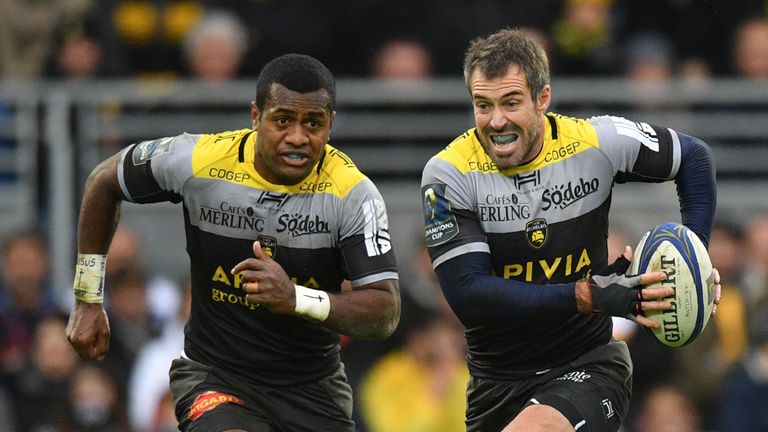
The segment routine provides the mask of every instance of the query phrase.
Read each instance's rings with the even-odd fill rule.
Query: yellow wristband
[[[106,263],[106,255],[92,254],[78,254],[73,287],[74,295],[77,300],[88,303],[103,303],[104,286]]]
[[[295,296],[296,302],[295,311],[297,314],[312,318],[316,320],[323,321],[328,317],[330,310],[330,302],[328,293],[324,291],[308,288],[301,285],[295,285]]]

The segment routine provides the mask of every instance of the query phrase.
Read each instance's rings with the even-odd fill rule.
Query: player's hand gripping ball
[[[648,286],[649,288],[664,287],[671,287],[675,290],[672,296],[664,299],[672,303],[672,309],[665,311],[647,311],[644,315],[660,323],[660,328],[656,329],[644,328],[661,343],[669,347],[680,347],[693,341],[705,327],[710,317],[714,302],[714,277],[713,268],[706,248],[697,235],[682,224],[671,222],[667,222],[659,225],[644,234],[636,248],[633,260],[629,270],[629,274],[639,274],[651,271],[664,271],[667,275],[667,280]]]

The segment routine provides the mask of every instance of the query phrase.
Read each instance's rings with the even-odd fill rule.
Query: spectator
[[[386,42],[375,54],[371,66],[371,76],[380,79],[423,79],[431,76],[433,69],[432,56],[426,46],[416,40],[410,39],[393,39]]]
[[[685,84],[696,86],[707,82],[712,78],[713,72],[709,64],[703,59],[699,57],[689,57],[679,60],[677,68],[677,77],[683,80]]]
[[[0,315],[0,346],[0,378],[12,375],[24,365],[30,348],[33,334],[40,320],[49,313],[56,311],[56,307],[51,298],[51,291],[49,287],[49,259],[45,242],[40,235],[32,231],[13,233],[4,241],[0,266]]]
[[[744,280],[744,290],[745,302],[749,307],[748,315],[752,311],[761,309],[768,306],[768,215],[761,214],[754,217],[748,224],[745,230],[745,242],[744,267],[745,271]]]
[[[613,0],[566,0],[562,15],[554,24],[551,31],[552,36],[554,60],[552,65],[557,65],[559,69],[553,69],[553,74],[562,75],[613,75],[619,70],[616,63],[615,44],[611,14]]]
[[[728,294],[728,298],[721,301],[718,307],[718,314],[714,317],[715,331],[710,333],[719,333],[719,342],[716,348],[718,358],[722,368],[727,369],[736,363],[744,354],[747,346],[747,305],[744,296],[744,289],[743,285],[745,254],[745,241],[742,229],[734,224],[717,221],[713,227],[709,250],[709,254],[713,265],[721,273],[721,278],[725,281],[724,288]]]
[[[420,324],[412,327],[408,334],[404,347],[385,356],[374,365],[364,379],[361,387],[362,412],[372,432],[448,432],[465,430],[464,422],[466,383],[469,378],[468,370],[463,359],[466,352],[462,331],[455,317],[445,318],[434,312],[426,312],[421,315]]]
[[[150,429],[145,429],[151,432],[178,432],[178,422],[175,415],[175,409],[173,403],[171,391],[168,391],[163,394],[156,407],[154,416],[154,420]]]
[[[768,18],[763,17],[748,20],[744,22],[736,29],[734,37],[733,55],[735,68],[738,75],[745,78],[759,80],[764,80],[768,79]]]
[[[118,379],[119,389],[122,397],[127,394],[128,376],[139,353],[148,341],[158,335],[159,329],[152,322],[148,306],[147,281],[143,273],[135,269],[130,269],[118,274],[110,283],[111,288],[105,301],[106,309],[109,314],[109,323],[111,331],[110,355],[105,361],[111,372],[115,374]]]
[[[626,56],[626,76],[646,89],[657,87],[670,79],[673,75],[675,56],[674,49],[670,40],[664,34],[647,32],[637,34],[632,37],[625,48]]]
[[[24,314],[28,324],[32,327],[36,324],[34,316],[45,312],[47,300],[51,293],[48,286],[49,270],[49,263],[47,249],[43,238],[35,232],[29,231],[12,234],[5,242],[2,251],[2,295],[4,303],[9,304]]]
[[[710,240],[709,251],[713,266],[717,268],[724,282],[723,289],[727,294],[720,302],[717,315],[711,318],[705,329],[694,342],[677,350],[677,362],[678,371],[674,375],[676,381],[679,385],[684,386],[701,411],[701,425],[706,429],[717,429],[717,409],[723,393],[723,384],[726,377],[744,354],[747,343],[747,315],[740,282],[743,259],[743,243],[742,236],[738,228],[718,221],[713,228]]]
[[[699,410],[688,394],[680,388],[669,385],[661,385],[652,388],[643,402],[640,413],[635,423],[634,432],[700,432]]]
[[[248,31],[235,15],[225,12],[218,11],[206,13],[198,25],[190,33],[184,41],[183,46],[184,55],[191,77],[205,81],[218,82],[237,77],[241,68],[244,56],[248,48]]]
[[[66,319],[63,315],[51,315],[41,320],[36,329],[30,361],[20,374],[13,394],[16,405],[15,409],[19,430],[26,432],[42,432],[53,426],[56,421],[55,414],[60,406],[65,405],[67,389],[71,376],[78,364],[77,354],[73,353],[67,342],[65,333]]]
[[[72,80],[86,80],[94,78],[100,73],[102,58],[102,52],[101,47],[98,41],[84,35],[79,35],[75,37],[67,38],[58,48],[54,55],[55,66],[54,77]]]
[[[2,2],[3,12],[0,16],[0,76],[5,79],[26,80],[40,78],[43,74],[49,58],[52,54],[56,39],[72,31],[81,21],[92,5],[92,0],[41,0],[35,1],[7,0]]]
[[[519,29],[527,35],[533,42],[542,47],[547,55],[550,56],[550,60],[550,66],[554,68],[558,66],[554,64],[554,60],[551,56],[554,56],[553,49],[553,44],[549,34],[538,27],[534,27],[520,27]]]
[[[151,273],[146,267],[146,259],[147,255],[142,243],[144,240],[135,229],[122,224],[117,228],[110,246],[106,272],[107,283],[111,283],[111,279],[118,277],[121,273],[133,271],[148,275],[147,290],[152,293],[148,300],[148,306],[151,319],[157,327],[162,327],[166,320],[173,318],[176,314],[182,301],[179,287],[168,275]]]
[[[130,375],[128,393],[128,411],[130,423],[136,431],[147,431],[151,430],[156,420],[153,416],[147,415],[160,409],[164,395],[170,391],[168,383],[168,373],[172,360],[178,357],[183,348],[184,342],[184,327],[188,319],[191,305],[191,288],[188,282],[184,289],[183,300],[175,317],[166,323],[160,336],[151,340],[139,350]],[[176,419],[172,416],[174,424]],[[173,413],[173,405],[170,412]]]
[[[723,432],[745,432],[764,431],[768,430],[768,374],[768,309],[761,309],[754,317],[750,323],[750,336],[749,351],[739,366],[726,383],[726,388],[720,406],[720,427]]]
[[[125,416],[124,406],[118,390],[117,380],[107,369],[94,363],[84,363],[73,374],[68,391],[67,403],[62,403],[59,410],[58,432],[130,432]]]

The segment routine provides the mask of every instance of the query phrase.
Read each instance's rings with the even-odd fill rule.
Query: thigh
[[[526,405],[542,404],[555,408],[566,417],[574,428],[579,431],[605,432],[618,430],[627,412],[631,393],[631,382],[632,368],[628,350],[623,342],[612,342],[588,353],[570,364],[568,370],[559,372],[546,383],[536,390]]]

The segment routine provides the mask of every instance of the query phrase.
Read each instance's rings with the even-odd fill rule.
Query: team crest
[[[276,254],[277,245],[277,241],[274,237],[266,236],[259,235],[257,239],[261,246],[263,251],[270,257],[274,258]]]
[[[548,236],[548,224],[544,218],[538,218],[527,222],[525,230],[528,243],[536,249],[541,248],[546,243]]]

